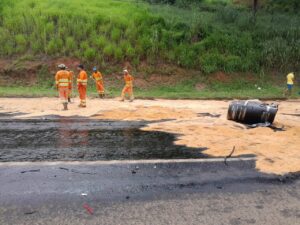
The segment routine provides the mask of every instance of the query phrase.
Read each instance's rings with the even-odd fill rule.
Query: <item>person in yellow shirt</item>
[[[105,92],[103,80],[103,77],[100,71],[97,70],[97,67],[94,67],[93,69],[93,73],[91,78],[94,79],[94,80],[96,84],[97,91],[99,95],[100,98],[104,98]]]
[[[132,102],[134,100],[133,89],[133,80],[134,80],[133,76],[129,74],[128,70],[124,69],[126,70],[123,70],[124,76],[125,85],[122,91],[121,97],[121,101],[124,101],[125,99],[125,95],[128,94],[130,98],[130,102]]]
[[[291,96],[292,94],[292,88],[293,90],[295,76],[293,72],[292,72],[288,74],[287,77],[287,88],[285,92],[285,95]]]
[[[69,91],[71,83],[70,73],[66,70],[66,66],[63,64],[61,64],[58,66],[59,70],[56,74],[55,79],[57,88],[59,92],[59,96],[64,107],[64,110],[68,110],[68,101]]]
[[[86,101],[87,85],[87,81],[88,77],[83,65],[78,65],[77,70],[78,68],[79,73],[77,79],[78,90],[80,99],[80,103],[79,107],[84,108],[86,107]]]

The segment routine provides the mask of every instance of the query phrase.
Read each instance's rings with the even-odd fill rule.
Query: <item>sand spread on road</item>
[[[145,130],[168,132],[179,135],[175,144],[197,148],[208,147],[203,153],[216,157],[225,157],[230,153],[234,146],[237,148],[232,156],[253,155],[257,157],[256,167],[260,172],[282,174],[290,172],[300,172],[300,100],[288,101],[279,101],[279,111],[277,115],[275,125],[279,127],[285,126],[286,131],[279,131],[275,132],[269,128],[262,128],[248,129],[243,125],[226,119],[228,105],[229,101],[178,100],[137,100],[133,103],[125,102],[120,102],[116,99],[107,99],[105,100],[93,99],[88,100],[88,108],[84,109],[77,108],[78,100],[69,106],[70,110],[66,112],[62,111],[58,99],[52,98],[39,98],[33,99],[11,98],[2,98],[0,101],[0,113],[13,113],[14,117],[19,118],[47,117],[55,115],[66,116],[76,116],[96,119],[133,121],[140,120],[153,121],[148,126],[143,128]]]

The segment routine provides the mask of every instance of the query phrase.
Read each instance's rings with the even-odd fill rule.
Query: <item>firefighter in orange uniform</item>
[[[92,79],[94,79],[96,83],[96,87],[100,98],[104,98],[105,92],[103,80],[103,77],[100,71],[99,72],[95,66],[93,69]]]
[[[134,99],[133,90],[133,82],[134,78],[129,74],[128,70],[125,69],[123,72],[124,74],[125,86],[122,91],[121,100],[122,101],[126,100],[125,99],[125,95],[128,94],[130,98],[131,103]]]
[[[84,108],[86,107],[86,99],[87,85],[87,81],[88,77],[83,65],[78,65],[77,70],[78,68],[79,73],[77,78],[78,92],[79,90],[80,103],[79,107]]]
[[[60,64],[58,67],[60,70],[57,72],[55,77],[56,83],[57,88],[59,92],[59,96],[63,105],[64,109],[62,110],[68,110],[68,103],[69,89],[71,84],[70,73],[66,70],[66,66],[64,64]]]
[[[71,103],[72,92],[73,88],[73,83],[74,73],[71,69],[70,71],[67,67],[67,69],[70,74],[70,80],[71,80],[69,89],[68,102]]]

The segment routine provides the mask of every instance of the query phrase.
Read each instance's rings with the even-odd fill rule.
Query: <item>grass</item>
[[[178,84],[171,87],[169,86],[159,86],[149,89],[143,89],[135,88],[134,90],[136,98],[155,98],[178,99],[284,99],[283,92],[285,86],[280,86],[267,84],[261,87],[261,91],[253,85],[247,85],[243,88],[236,89],[236,84],[225,85],[221,83],[218,84],[219,88],[208,87],[198,91],[191,83],[185,82],[187,83]],[[59,95],[54,88],[40,87],[35,86],[31,87],[0,87],[0,97],[55,97]],[[115,87],[107,87],[107,93],[108,97],[116,97],[120,96],[121,88]],[[97,93],[94,85],[89,85],[88,90],[88,97],[97,97]],[[300,88],[296,87],[293,92],[293,96],[290,98],[300,98],[299,91],[300,93]],[[73,90],[74,96],[78,96],[77,90]]]
[[[119,63],[129,61],[133,66],[137,66],[143,61],[154,64],[162,61],[186,68],[194,68],[206,73],[220,71],[231,72],[252,71],[257,72],[263,69],[299,70],[300,64],[300,18],[299,14],[276,11],[259,11],[255,23],[250,9],[230,4],[230,0],[208,1],[188,1],[192,2],[203,2],[191,7],[181,7],[177,4],[173,6],[162,4],[149,4],[145,1],[129,0],[122,1],[114,0],[91,0],[87,3],[83,0],[2,0],[0,6],[0,57],[19,57],[30,54],[36,57],[43,55],[55,57],[65,56],[78,58],[86,63],[108,64]]]
[[[179,99],[281,99],[285,98],[283,94],[284,87],[273,85],[266,85],[261,87],[261,90],[254,86],[247,86],[243,88],[237,89],[234,88],[234,84],[226,85],[220,83],[218,88],[207,87],[202,90],[196,90],[194,86],[188,84],[178,85],[171,87],[162,86],[147,90],[136,90],[136,96],[143,98],[147,98],[152,97],[156,98]],[[298,93],[300,90],[299,88],[295,88],[292,98],[299,98],[300,96]]]
[[[255,19],[250,8],[243,6],[231,4],[232,0],[191,0],[187,1],[179,0],[173,5],[163,4],[151,4],[141,0],[91,0],[87,2],[83,0],[0,0],[0,58],[13,59],[21,64],[25,58],[29,62],[44,58],[51,60],[64,57],[81,60],[88,68],[95,64],[102,68],[112,68],[129,63],[135,72],[143,65],[155,67],[162,64],[175,66],[188,71],[192,68],[200,74],[198,79],[194,78],[172,86],[158,85],[151,89],[136,89],[136,97],[177,98],[282,98],[282,88],[276,81],[269,82],[274,77],[256,78],[256,82],[263,90],[257,90],[253,83],[241,78],[226,83],[218,82],[207,82],[210,76],[219,71],[231,74],[248,72],[254,74],[271,71],[286,74],[291,71],[300,72],[300,14],[295,12],[280,0],[266,0],[273,3],[264,9],[259,10]],[[57,96],[56,90],[50,88],[52,81],[44,78],[54,76],[48,72],[54,69],[45,62],[41,69],[36,70],[37,82],[31,87],[14,86],[10,87],[0,87],[0,96]],[[14,84],[22,83],[22,73],[26,73],[26,68],[31,75],[33,69],[17,65],[6,65],[0,69],[0,77],[2,82],[10,77],[14,77]],[[111,96],[118,96],[121,89],[113,86],[110,93]],[[195,84],[204,82],[206,88],[200,91],[195,90]],[[92,96],[96,96],[95,89],[90,87],[88,92]],[[147,72],[143,74],[145,80],[154,73]],[[296,6],[298,0],[287,0]],[[159,0],[149,0],[153,2],[163,2]],[[296,90],[293,97],[298,97]],[[38,81],[44,79],[44,84]]]

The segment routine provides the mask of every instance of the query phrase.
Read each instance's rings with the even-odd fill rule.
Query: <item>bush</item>
[[[97,39],[96,38],[94,45],[95,43],[96,48],[101,49],[102,49],[110,42],[103,36],[98,36]]]
[[[15,36],[16,48],[16,52],[19,53],[24,53],[27,47],[27,42],[24,36],[20,34],[19,34]]]
[[[144,36],[140,37],[138,41],[138,45],[139,45],[142,51],[141,53],[144,55],[147,55],[148,51],[151,49],[152,45],[150,38],[147,36]]]
[[[137,29],[135,27],[131,27],[131,26],[127,28],[125,32],[125,36],[128,41],[130,41],[130,43],[134,44],[136,42],[138,35],[139,37]]]
[[[84,51],[88,49],[89,49],[90,45],[89,47],[89,42],[87,41],[83,41],[82,43],[81,41],[80,48],[83,52]]]
[[[77,47],[75,39],[72,37],[67,37],[66,41],[66,45],[65,43],[66,47],[67,53],[69,53],[69,54],[75,51]]]
[[[268,41],[263,44],[263,52],[262,52],[266,67],[267,66],[272,68],[279,66],[280,64],[282,68],[286,68],[289,64],[290,66],[290,61],[291,61],[295,60],[291,58],[293,55],[293,43],[287,43],[287,41],[282,38],[276,38],[273,40]]]
[[[195,0],[147,0],[152,3],[166,3],[170,5],[150,5],[143,3],[136,4],[132,1],[90,0],[88,4],[84,4],[84,0],[66,1],[0,0],[0,55],[7,57],[23,54],[29,54],[38,55],[42,53],[53,56],[70,55],[87,60],[111,61],[115,60],[119,62],[126,59],[135,64],[145,60],[149,62],[165,61],[188,68],[202,69],[206,73],[220,70],[233,72],[238,71],[259,71],[263,69],[272,69],[299,68],[300,60],[300,15],[292,13],[292,8],[297,9],[300,1],[292,0],[266,0],[265,9],[272,11],[271,13],[261,8],[258,12],[255,21],[250,8],[229,4],[227,0],[211,0],[207,1]],[[66,7],[72,2],[72,8]]]
[[[116,42],[118,42],[120,40],[121,36],[121,30],[117,28],[113,28],[113,30],[111,32],[111,39]]]
[[[223,56],[217,53],[208,53],[201,55],[199,60],[201,68],[204,73],[210,73],[215,72],[219,70],[224,70],[224,61]]]
[[[224,7],[221,11],[220,9],[220,13],[219,11],[217,15],[219,19],[219,20],[225,23],[234,23],[237,19],[239,16],[239,11],[234,8],[231,6],[228,6]]]
[[[83,55],[85,60],[88,61],[94,61],[96,58],[96,50],[92,48],[88,48],[85,50]]]
[[[33,52],[34,53],[36,54],[41,53],[41,52],[43,48],[43,46],[41,42],[39,41],[32,41],[31,44],[31,48]],[[47,53],[47,49],[46,47],[46,51]]]
[[[122,61],[124,57],[123,54],[122,49],[120,47],[116,47],[114,50],[114,58],[119,61]]]
[[[47,45],[46,50],[47,53],[51,55],[59,55],[57,54],[62,53],[63,47],[63,41],[61,39],[57,38],[50,40]]]
[[[269,10],[272,11],[280,11],[291,12],[298,13],[300,9],[300,4],[299,0],[283,0],[285,1],[279,0],[267,0],[265,7]]]
[[[105,57],[110,58],[112,58],[114,55],[115,50],[115,46],[111,44],[108,45],[104,47],[106,48],[103,49],[103,53]]]
[[[225,57],[224,58],[224,70],[225,72],[229,72],[242,71],[242,67],[243,63],[240,57],[232,55]]]
[[[124,57],[131,59],[135,58],[136,56],[135,49],[133,47],[129,46],[126,50],[126,56]]]

